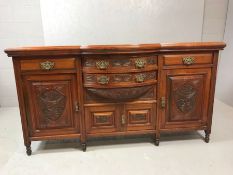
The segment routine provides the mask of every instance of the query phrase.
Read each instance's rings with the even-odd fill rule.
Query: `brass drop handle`
[[[98,60],[100,61],[96,61],[96,66],[97,68],[102,70],[107,69],[108,65],[109,67],[109,62],[104,60]]]
[[[184,57],[183,60],[183,64],[187,65],[191,65],[195,63],[195,58],[193,57]]]
[[[122,113],[121,120],[122,125],[125,125],[126,121],[125,115],[123,114]]]
[[[110,78],[107,76],[104,75],[97,77],[97,80],[99,84],[104,85],[109,83]]]
[[[166,104],[166,100],[165,97],[161,97],[161,108],[165,108]]]
[[[135,78],[136,82],[140,83],[144,82],[145,78],[145,75],[143,74],[139,74],[135,76]]]
[[[44,61],[46,62],[41,62],[40,65],[41,69],[46,70],[50,70],[54,68],[55,64],[54,62],[48,61]]]
[[[137,59],[136,58],[135,63],[136,68],[143,68],[145,66],[146,62],[146,60],[144,59]]]

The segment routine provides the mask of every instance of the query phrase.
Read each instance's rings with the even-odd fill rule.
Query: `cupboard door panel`
[[[119,130],[119,111],[117,105],[107,105],[105,106],[97,106],[85,107],[85,112],[86,126],[87,134],[106,133],[115,132]]]
[[[170,70],[162,72],[162,84],[161,89],[163,96],[165,100],[165,108],[162,113],[161,124],[161,128],[174,128],[185,127],[200,126],[206,125],[207,119],[207,113],[209,97],[209,93],[211,73],[211,69],[193,69],[191,70]]]
[[[139,130],[151,130],[155,129],[156,113],[155,103],[145,103],[143,104],[126,104],[125,107],[125,114],[127,119],[126,126],[126,130],[130,131]]]
[[[80,122],[77,118],[78,116],[75,110],[75,106],[77,102],[76,76],[72,75],[36,75],[32,76],[25,76],[24,81],[26,88],[27,92],[28,105],[30,113],[28,116],[31,128],[31,136],[52,135],[74,133],[79,133],[79,128]]]

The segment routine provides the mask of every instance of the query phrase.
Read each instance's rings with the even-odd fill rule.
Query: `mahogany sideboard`
[[[219,42],[199,42],[197,43],[173,43],[129,45],[101,45],[79,46],[59,46],[27,47],[8,49],[4,50],[13,60],[24,140],[27,154],[31,156],[31,141],[76,138],[80,139],[83,151],[85,151],[87,139],[93,137],[145,134],[153,134],[155,139],[155,145],[159,145],[160,133],[164,132],[196,130],[205,130],[205,142],[209,142],[209,136],[211,132],[212,115],[214,98],[216,75],[219,51],[225,47],[225,43]]]

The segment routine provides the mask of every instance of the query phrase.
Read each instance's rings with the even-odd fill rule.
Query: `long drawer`
[[[156,70],[157,68],[157,55],[146,54],[142,55],[138,54],[140,55],[98,55],[90,56],[92,55],[84,56],[83,61],[83,72],[88,73],[115,73],[136,72],[149,71]]]
[[[132,73],[116,74],[84,74],[84,86],[87,87],[107,88],[122,87],[127,87],[142,86],[146,85],[155,84],[157,81],[157,72],[155,71],[151,71],[149,72]]]

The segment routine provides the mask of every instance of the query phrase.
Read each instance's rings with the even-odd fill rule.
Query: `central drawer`
[[[84,78],[84,86],[86,87],[105,88],[126,87],[128,87],[141,86],[155,84],[157,81],[157,71],[151,71],[149,72],[130,73],[114,74],[89,74],[83,74]]]
[[[139,54],[135,55],[90,55],[84,56],[83,61],[83,72],[88,73],[116,73],[135,72],[150,71],[158,69],[157,68],[157,55],[145,54],[142,55]]]

